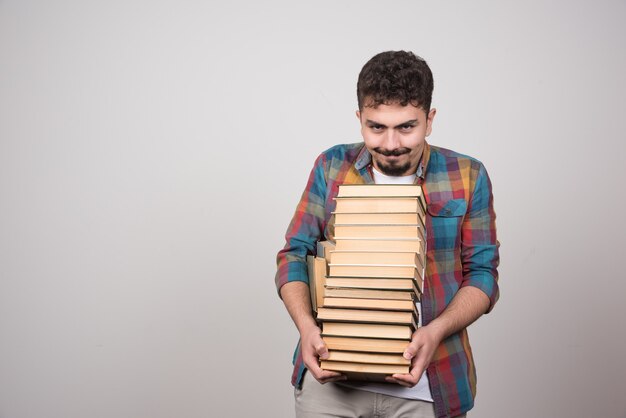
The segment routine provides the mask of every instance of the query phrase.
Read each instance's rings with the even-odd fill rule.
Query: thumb
[[[405,359],[410,360],[417,355],[418,349],[418,344],[415,342],[411,342],[404,351],[403,356]]]
[[[410,360],[417,355],[419,349],[422,344],[420,343],[421,339],[421,328],[418,328],[413,334],[410,342],[404,352],[403,357],[408,360]]]
[[[319,342],[315,347],[316,353],[318,354],[319,358],[324,360],[328,358],[329,357],[329,353],[326,345],[321,338]]]

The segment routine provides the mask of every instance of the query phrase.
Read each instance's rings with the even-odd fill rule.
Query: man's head
[[[357,95],[359,110],[363,111],[363,107],[375,107],[381,104],[399,103],[404,106],[410,104],[423,108],[427,114],[430,110],[433,88],[433,78],[432,73],[426,61],[411,52],[401,51],[388,51],[377,54],[366,63],[360,72],[357,84]]]
[[[414,174],[425,145],[425,138],[430,134],[436,110],[430,109],[433,87],[433,78],[430,69],[425,61],[410,52],[400,51],[389,51],[378,54],[365,64],[359,75],[357,86],[357,93],[359,109],[357,112],[365,145],[372,155],[374,167],[385,174],[396,176]]]

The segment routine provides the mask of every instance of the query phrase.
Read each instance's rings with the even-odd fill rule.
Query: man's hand
[[[411,360],[411,368],[409,374],[395,374],[385,379],[389,382],[393,382],[409,387],[415,386],[423,373],[430,363],[437,347],[446,337],[468,326],[488,310],[490,301],[487,295],[479,289],[471,286],[467,286],[460,289],[441,315],[425,326],[417,329],[413,334],[411,342],[405,351],[404,357]]]
[[[346,376],[336,372],[322,370],[319,365],[318,358],[324,359],[328,357],[328,351],[324,342],[321,337],[321,331],[313,317],[311,308],[309,288],[307,284],[303,282],[289,282],[282,286],[281,291],[281,296],[289,313],[293,320],[300,334],[301,353],[305,365],[311,374],[322,384],[333,381],[341,380],[345,380]]]
[[[420,379],[424,371],[428,366],[433,356],[435,351],[444,337],[443,331],[435,326],[428,325],[417,329],[413,334],[411,342],[405,350],[404,354],[404,358],[411,360],[411,367],[408,374],[396,374],[386,377],[386,381],[399,384],[406,387],[412,387],[416,385]]]
[[[301,350],[304,363],[310,373],[322,384],[335,381],[346,380],[346,376],[336,372],[321,369],[319,365],[318,358],[324,359],[328,358],[328,350],[321,336],[321,329],[314,324],[302,329],[301,336]]]

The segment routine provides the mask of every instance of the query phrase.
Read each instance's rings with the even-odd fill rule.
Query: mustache
[[[375,152],[384,156],[398,156],[410,153],[410,149],[408,148],[400,148],[392,150],[386,150],[379,147],[377,147],[373,149]]]

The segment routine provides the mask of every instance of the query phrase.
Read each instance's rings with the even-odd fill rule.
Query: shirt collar
[[[419,178],[424,179],[430,156],[430,147],[427,141],[425,145],[422,156],[418,165],[416,175]],[[372,161],[371,155],[365,146],[363,146],[355,161],[355,168],[359,171],[366,167],[370,165]]]

